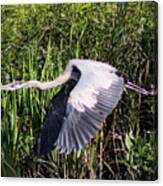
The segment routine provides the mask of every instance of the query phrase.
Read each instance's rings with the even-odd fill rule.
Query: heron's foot
[[[15,82],[4,85],[1,84],[0,88],[2,89],[0,90],[6,90],[13,91],[19,89],[19,87],[26,81],[15,81]]]

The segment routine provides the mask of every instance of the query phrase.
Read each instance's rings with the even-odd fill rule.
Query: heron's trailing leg
[[[42,90],[45,90],[50,89],[59,85],[67,81],[68,80],[66,76],[64,76],[66,77],[61,79],[60,77],[59,77],[53,81],[49,82],[41,82],[36,80],[26,81],[15,81],[15,82],[4,85],[1,85],[1,90],[14,91],[23,88],[38,88]],[[133,84],[133,83],[128,81],[125,85],[125,87],[136,92],[146,96],[150,95],[152,96],[156,95],[156,92],[152,91],[147,91],[146,89],[142,88],[137,85]],[[76,80],[74,75],[73,79]]]
[[[37,151],[39,156],[47,154],[54,148],[58,149],[60,153],[65,153],[69,154],[73,151],[78,151],[90,142],[91,138],[95,137],[96,133],[101,128],[101,124],[116,106],[121,98],[124,88],[128,88],[140,94],[147,95],[145,96],[155,95],[156,93],[148,91],[128,81],[129,80],[125,76],[110,65],[105,63],[88,60],[84,60],[74,59],[69,62],[64,72],[54,80],[50,82],[41,82],[34,80],[24,82],[18,81],[5,85],[1,85],[2,90],[14,91],[23,88],[38,88],[42,90],[45,90],[64,84],[64,85],[49,105],[49,108],[46,114],[45,122],[40,134],[38,142]]]
[[[15,82],[4,85],[1,84],[1,90],[13,91],[23,88],[37,88],[41,90],[47,90],[58,86],[63,84],[68,81],[71,76],[71,70],[70,72],[66,71],[54,80],[49,82],[41,82],[36,80],[24,81],[15,81]]]
[[[128,81],[125,85],[125,87],[134,91],[143,95],[149,96],[148,95],[154,96],[155,94],[156,96],[156,92],[152,91],[147,91],[147,90],[136,85]]]

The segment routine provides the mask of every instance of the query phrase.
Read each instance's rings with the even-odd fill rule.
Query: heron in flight
[[[63,86],[57,95],[55,95],[49,105],[44,124],[39,136],[37,148],[37,152],[39,156],[47,154],[54,148],[58,149],[59,152],[68,154],[74,151],[78,151],[83,148],[84,145],[90,142],[91,138],[94,138],[96,134],[100,129],[102,125],[101,125],[108,115],[111,114],[120,99],[125,88],[128,88],[144,95],[154,95],[153,92],[150,92],[128,81],[117,69],[106,63],[89,60],[74,59],[69,61],[64,72],[52,82],[41,82],[33,80],[26,82],[16,81],[16,82],[1,86],[1,90],[8,90],[12,91],[23,88],[30,88],[34,87],[43,90],[49,89],[63,84]]]

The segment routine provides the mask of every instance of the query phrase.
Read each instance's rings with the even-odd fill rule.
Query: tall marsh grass
[[[81,58],[98,60],[108,62],[129,76],[129,80],[148,89],[157,89],[157,4],[154,2],[135,2],[133,3],[97,3],[40,5],[6,5],[1,7],[2,19],[2,39],[1,80],[3,84],[9,83],[19,79],[24,81],[35,79],[42,81],[48,81],[52,80],[62,72],[69,59],[76,58]],[[121,100],[112,114],[106,119],[101,130],[95,138],[79,152],[68,155],[60,154],[54,149],[47,157],[41,159],[35,156],[34,152],[34,148],[40,129],[43,125],[44,119],[48,105],[53,96],[58,92],[60,88],[56,88],[48,91],[42,91],[35,89],[25,89],[12,92],[1,91],[1,168],[2,176],[13,177],[38,177],[107,179],[155,180],[157,177],[157,97],[148,97],[142,96],[130,91],[125,91]]]

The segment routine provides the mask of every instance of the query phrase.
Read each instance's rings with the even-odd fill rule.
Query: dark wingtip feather
[[[76,85],[77,81],[70,79],[59,92],[52,100],[49,106],[46,117],[45,118],[45,122],[40,134],[39,138],[37,142],[37,147],[35,150],[38,156],[46,155],[47,154],[54,148],[55,148],[55,143],[57,140],[60,132],[62,128],[63,121],[65,116],[66,107],[68,98],[71,91],[74,87]],[[80,74],[79,73],[77,78],[80,78]],[[76,69],[75,68],[75,73],[77,73]]]

